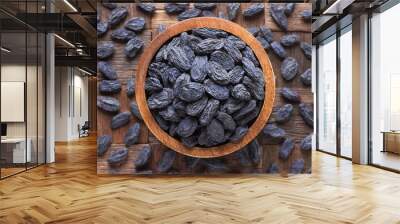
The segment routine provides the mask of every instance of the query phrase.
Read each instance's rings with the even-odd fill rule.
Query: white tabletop
[[[20,143],[25,141],[25,138],[7,138],[3,139],[2,137],[1,142],[2,143]]]

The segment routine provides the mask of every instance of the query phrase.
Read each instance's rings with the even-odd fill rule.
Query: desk
[[[2,155],[3,159],[5,159],[7,163],[22,163],[31,162],[31,140],[29,137],[25,143],[25,138],[4,138],[6,139],[1,139],[1,145]],[[25,152],[25,148],[26,142],[28,142],[27,146]]]
[[[400,154],[400,131],[395,131],[397,132],[391,131],[384,131],[383,134],[383,151],[381,152],[390,152],[398,154]]]

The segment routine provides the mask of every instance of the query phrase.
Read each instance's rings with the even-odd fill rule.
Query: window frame
[[[331,26],[336,29],[336,31],[326,36],[322,39],[319,39],[316,45],[316,75],[316,122],[316,150],[321,152],[342,158],[349,160],[352,160],[352,158],[342,155],[341,144],[341,128],[340,107],[341,103],[340,90],[341,73],[340,58],[340,40],[341,36],[348,32],[352,32],[352,25],[351,16],[349,15],[340,20],[335,24]],[[331,41],[336,41],[336,78],[336,140],[336,149],[335,153],[330,152],[320,148],[319,137],[319,120],[320,116],[319,105],[319,86],[320,82],[319,77],[319,67],[320,69],[319,60],[319,52],[318,50],[321,44]]]

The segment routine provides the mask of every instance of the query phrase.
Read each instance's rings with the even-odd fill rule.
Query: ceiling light
[[[338,0],[336,1],[323,12],[322,14],[331,14],[333,9],[336,11],[337,11],[338,3],[339,5],[340,0]]]
[[[84,73],[90,76],[92,76],[92,73],[89,72],[85,70],[78,67],[78,71],[79,70]]]
[[[10,53],[12,51],[4,47],[1,47],[1,49],[0,47],[1,51],[3,51],[7,53]]]
[[[76,51],[78,54],[79,55],[84,55],[84,53],[83,49],[79,48],[77,48]]]
[[[353,3],[356,0],[336,0],[333,4],[328,7],[322,14],[325,15],[334,15],[343,14],[343,10]]]
[[[75,45],[65,39],[60,36],[56,34],[53,35],[63,42],[73,48],[75,48]]]
[[[63,0],[65,4],[67,4],[74,12],[78,12],[78,10],[67,0]]]

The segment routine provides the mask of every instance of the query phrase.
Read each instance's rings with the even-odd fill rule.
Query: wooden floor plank
[[[96,176],[96,142],[94,136],[68,144],[58,144],[56,148],[56,163],[40,167],[0,181],[0,223],[386,223],[400,223],[400,179],[400,175],[371,167],[351,164],[351,162],[318,152],[313,152],[312,174],[297,175],[286,178],[274,175],[239,175],[200,177],[191,176],[183,177],[170,177]]]

